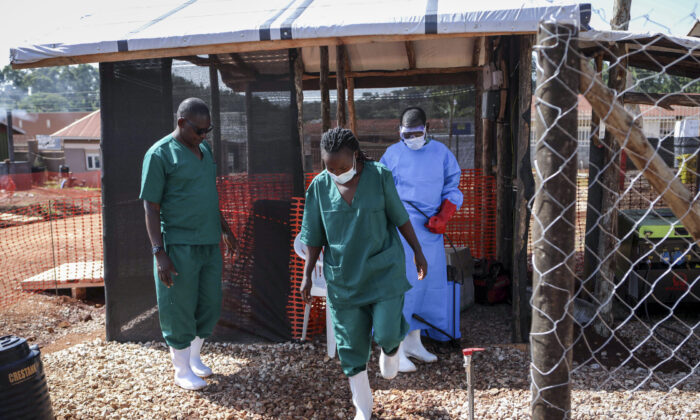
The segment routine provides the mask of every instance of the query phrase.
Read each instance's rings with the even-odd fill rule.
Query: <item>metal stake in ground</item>
[[[472,375],[472,356],[473,352],[484,351],[484,348],[467,348],[462,350],[463,355],[464,359],[464,365],[466,373],[467,384],[468,392],[468,396],[469,420],[474,420],[474,397]]]

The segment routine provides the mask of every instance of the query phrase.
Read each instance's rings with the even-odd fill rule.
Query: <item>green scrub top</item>
[[[327,171],[322,172],[314,178],[307,191],[300,237],[301,242],[309,246],[324,247],[324,274],[327,284],[327,297],[332,307],[338,308],[364,305],[400,296],[412,287],[406,279],[404,250],[398,235],[397,227],[409,221],[409,217],[397,193],[391,171],[379,163],[369,161],[364,164],[351,206],[345,201]]]
[[[160,204],[161,230],[165,244],[179,244],[196,245],[219,244],[221,236],[221,226],[218,195],[216,184],[216,165],[209,145],[204,140],[199,147],[203,156],[201,160],[170,134],[154,144],[147,152],[143,162],[140,199]]]

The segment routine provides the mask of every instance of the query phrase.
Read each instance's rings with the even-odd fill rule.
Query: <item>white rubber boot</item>
[[[414,372],[417,370],[415,365],[406,355],[404,351],[404,342],[402,342],[397,353],[399,356],[399,372],[405,373]]]
[[[207,384],[204,380],[194,374],[190,367],[190,347],[180,350],[170,347],[171,357],[175,372],[174,375],[174,381],[176,385],[188,390],[198,390],[206,386]]]
[[[437,356],[427,351],[421,341],[420,330],[417,329],[410,332],[403,341],[404,347],[404,352],[407,357],[412,357],[423,362],[432,363],[437,361]]]
[[[349,378],[349,381],[352,394],[352,402],[356,409],[356,414],[353,420],[370,420],[372,412],[373,402],[372,392],[370,388],[367,371],[365,370]]]
[[[382,349],[379,359],[379,364],[381,375],[386,379],[393,379],[397,375],[399,367],[399,358],[400,358],[398,350],[391,356],[385,354]]]
[[[196,338],[191,342],[190,359],[190,366],[194,374],[200,377],[204,378],[209,376],[212,374],[212,370],[202,363],[200,356],[200,352],[205,340],[198,337],[194,337]]]

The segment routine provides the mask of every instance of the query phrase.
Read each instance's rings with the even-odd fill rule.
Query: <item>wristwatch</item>
[[[152,254],[155,255],[159,252],[162,251],[164,251],[164,247],[159,245],[157,246],[153,246],[152,249]]]

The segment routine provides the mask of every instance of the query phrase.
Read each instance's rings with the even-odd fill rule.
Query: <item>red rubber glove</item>
[[[430,218],[428,222],[425,226],[427,228],[433,233],[440,234],[444,234],[446,230],[447,224],[449,220],[453,215],[457,209],[456,205],[446,199],[442,202],[441,208],[438,214]]]

